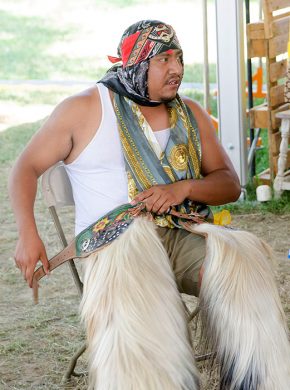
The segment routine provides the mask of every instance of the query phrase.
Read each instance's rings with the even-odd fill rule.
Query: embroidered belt
[[[119,206],[108,213],[92,224],[80,233],[60,252],[49,260],[49,269],[51,271],[67,261],[76,258],[86,258],[91,254],[102,249],[113,241],[126,230],[136,217],[143,216],[153,220],[153,214],[147,211],[144,204],[142,202],[134,206],[129,203]],[[178,213],[174,208],[170,208],[167,212],[171,217],[176,227],[189,230],[188,224],[197,223],[205,223],[209,216],[209,210],[206,206],[198,205],[196,211],[189,214]],[[38,303],[38,283],[40,279],[46,275],[42,265],[33,273],[33,294],[35,303]]]

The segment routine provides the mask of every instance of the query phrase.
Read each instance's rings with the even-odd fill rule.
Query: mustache
[[[176,74],[172,75],[166,79],[166,83],[168,83],[172,81],[175,81],[180,84],[182,80],[183,76],[183,74],[181,75]]]

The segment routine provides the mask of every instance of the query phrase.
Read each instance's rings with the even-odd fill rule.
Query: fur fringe
[[[207,254],[204,264],[204,272],[200,294],[201,317],[208,342],[216,353],[221,366],[221,389],[232,390],[290,390],[290,350],[287,327],[274,278],[274,274],[270,260],[272,256],[271,250],[267,244],[252,234],[247,232],[228,229],[208,224],[192,226],[192,231],[200,234],[207,235]]]
[[[137,218],[122,235],[109,246],[96,255],[91,255],[86,261],[83,298],[81,304],[82,318],[86,325],[87,330],[89,361],[89,389],[102,390],[194,390],[199,388],[196,369],[188,334],[187,323],[181,298],[176,286],[175,279],[166,253],[155,230],[154,224],[143,218]]]

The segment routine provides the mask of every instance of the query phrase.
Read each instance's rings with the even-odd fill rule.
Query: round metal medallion
[[[171,150],[169,159],[171,164],[174,169],[179,170],[181,171],[186,170],[188,161],[188,155],[187,148],[185,144],[178,144],[180,145],[175,145]]]

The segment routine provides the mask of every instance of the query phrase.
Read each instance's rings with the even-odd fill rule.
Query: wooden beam
[[[268,39],[272,37],[273,35],[272,29],[272,25],[273,17],[272,12],[270,9],[270,0],[263,0],[262,3],[263,12],[264,16],[265,30],[265,37]]]
[[[270,142],[272,143],[272,152],[274,156],[279,154],[280,145],[281,139],[281,134],[279,130],[272,134]]]
[[[285,102],[284,97],[284,85],[278,85],[271,88],[270,87],[269,100],[269,106],[274,107],[275,107],[284,103]]]
[[[251,40],[248,40],[248,58],[261,57],[266,57],[267,51],[267,43],[265,39],[255,39]]]
[[[290,16],[286,16],[278,19],[274,19],[273,23],[272,21],[272,26],[273,36],[288,34],[289,32],[289,30]],[[289,2],[290,4],[290,1]]]
[[[274,58],[279,55],[287,52],[288,39],[289,39],[288,33],[286,34],[277,36],[273,38],[269,39],[269,58]]]
[[[264,22],[260,21],[261,22],[251,23],[247,24],[246,28],[247,30],[247,35],[248,39],[264,39],[265,37]]]
[[[256,106],[250,110],[249,115],[250,113],[250,127],[253,128],[268,128],[269,124],[268,117],[268,108],[267,104],[262,104],[264,105]]]
[[[270,80],[271,82],[275,82],[282,78],[283,78],[286,76],[287,68],[287,60],[285,59],[280,61],[279,61],[270,65],[270,76],[269,74]]]
[[[276,114],[283,111],[288,110],[290,109],[290,103],[287,103],[282,105],[276,109],[271,111],[271,118],[272,128],[274,129],[278,129],[280,127],[281,121],[280,119],[276,117]]]
[[[289,0],[268,0],[264,2],[267,4],[269,12],[271,12],[283,9],[289,7]]]

